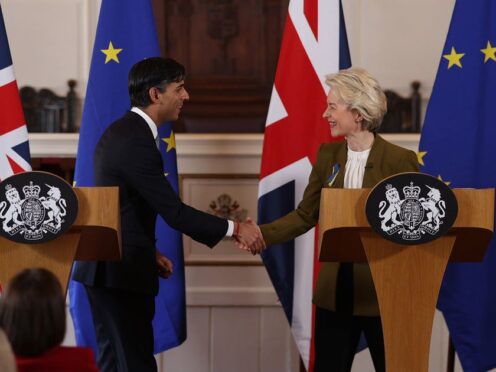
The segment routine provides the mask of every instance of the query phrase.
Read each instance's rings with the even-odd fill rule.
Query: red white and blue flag
[[[351,66],[344,21],[340,0],[291,0],[289,6],[275,80],[266,124],[259,186],[258,223],[270,222],[294,210],[302,198],[319,147],[322,143],[336,140],[331,137],[329,125],[322,117],[326,104],[327,87],[325,83],[325,76]],[[291,242],[275,245],[261,255],[290,324],[299,352],[307,370],[313,370],[313,317],[312,294],[318,268],[316,229],[312,229]]]
[[[17,83],[15,77],[6,31],[2,11],[0,6],[0,181],[14,174],[31,170],[28,134],[20,99]]]

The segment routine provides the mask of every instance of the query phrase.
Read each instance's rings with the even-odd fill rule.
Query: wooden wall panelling
[[[154,6],[160,43],[163,48],[163,55],[173,57],[185,65],[187,69],[187,88],[192,99],[184,106],[182,118],[176,125],[176,131],[199,132],[263,132],[280,46],[285,17],[287,12],[288,0],[171,0],[162,1],[154,0]]]

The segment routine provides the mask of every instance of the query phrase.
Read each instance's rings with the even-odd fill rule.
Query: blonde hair
[[[326,76],[326,83],[342,102],[347,105],[349,110],[355,110],[363,116],[362,129],[375,133],[378,129],[387,110],[387,104],[386,97],[377,80],[373,77],[364,69],[354,67],[348,69],[342,70],[337,73]]]

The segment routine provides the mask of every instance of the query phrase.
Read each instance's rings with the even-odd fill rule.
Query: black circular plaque
[[[458,206],[456,198],[452,190],[443,182],[429,175],[411,172],[398,174],[385,179],[372,190],[366,202],[366,212],[367,218],[372,228],[383,237],[396,243],[408,245],[415,245],[429,242],[445,234],[454,223],[458,212]]]
[[[18,174],[4,179],[0,184],[0,235],[10,240],[20,243],[34,244],[47,242],[59,236],[69,229],[76,219],[78,211],[78,199],[71,186],[63,179],[50,173],[33,171]]]

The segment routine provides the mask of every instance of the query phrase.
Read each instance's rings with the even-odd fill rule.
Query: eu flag
[[[419,160],[423,171],[439,177],[453,187],[470,188],[496,188],[496,117],[494,109],[496,101],[496,2],[492,0],[457,0],[428,108],[420,142]],[[496,242],[493,238],[482,263],[452,263],[447,267],[437,306],[443,313],[464,371],[482,372],[496,367]]]
[[[75,180],[76,186],[93,186],[93,155],[97,142],[107,126],[120,117],[131,107],[127,88],[128,72],[135,63],[143,59],[160,55],[152,9],[149,0],[102,0],[82,118],[76,165]],[[180,344],[186,339],[184,268],[181,234],[168,227],[159,216],[156,229],[157,248],[174,263],[174,274],[167,280],[160,279],[160,289],[156,298],[155,317],[153,321],[155,354]],[[74,324],[77,345],[90,346],[96,351],[96,341],[89,306],[84,289],[81,284],[71,281],[69,289],[70,308]],[[174,135],[170,124],[163,124],[158,131],[162,139],[160,147],[164,162],[164,172],[176,192],[178,188],[176,158]]]

